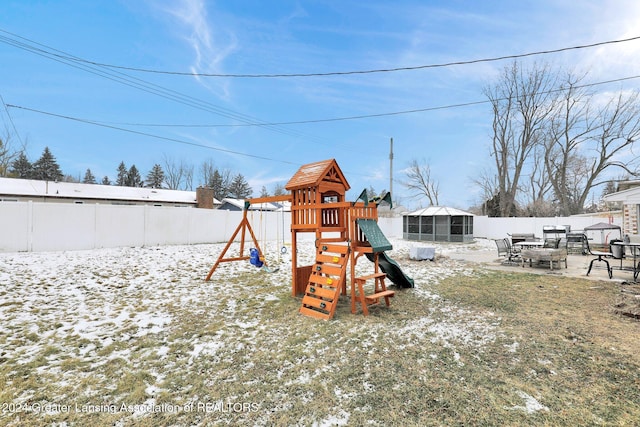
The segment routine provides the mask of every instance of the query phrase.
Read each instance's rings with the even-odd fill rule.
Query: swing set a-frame
[[[276,196],[248,199],[244,201],[243,217],[240,223],[237,227],[224,248],[216,262],[210,270],[205,280],[209,281],[211,277],[220,263],[227,262],[250,260],[250,255],[245,255],[245,246],[247,230],[251,238],[259,259],[264,266],[267,267],[266,261],[250,222],[247,216],[250,206],[263,203],[268,203],[290,201],[292,196],[285,195],[283,196]],[[225,256],[230,247],[235,240],[240,233],[240,248],[238,256],[225,258]]]

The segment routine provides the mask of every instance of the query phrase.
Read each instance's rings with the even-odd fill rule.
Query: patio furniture
[[[609,246],[612,259],[620,259],[620,270],[624,269],[623,268],[623,261],[626,257],[625,256],[625,246],[621,244],[624,241],[619,239],[614,239],[609,242]]]
[[[596,257],[592,259],[589,265],[586,275],[588,276],[592,269],[594,262],[598,261],[599,262],[605,262],[609,278],[612,279],[612,270],[610,265],[606,258],[610,258],[612,256],[611,252],[598,251],[594,251],[590,248],[587,237],[586,235],[583,235],[583,242],[589,254]]]
[[[637,281],[638,276],[640,273],[640,242],[615,241],[611,245],[612,249],[618,247],[625,248],[623,247],[628,247],[633,257],[633,263],[632,267],[633,277],[634,282]]]
[[[567,261],[567,251],[563,248],[558,249],[556,248],[532,248],[530,249],[523,249],[521,253],[522,267],[524,267],[526,261],[529,260],[529,266],[532,267],[533,260],[537,263],[544,262],[549,262],[550,268],[552,271],[553,269],[554,262],[558,262],[558,267],[563,260],[565,264],[565,268],[568,268]]]
[[[566,248],[568,253],[578,253],[584,255],[588,253],[585,242],[586,241],[584,233],[568,233],[566,237]]]
[[[545,248],[558,249],[560,244],[561,238],[545,238],[544,241],[543,247]]]
[[[542,241],[535,240],[537,241],[522,241],[515,243],[512,245],[515,251],[516,250],[520,250],[530,248],[541,248],[546,244]]]
[[[545,242],[550,241],[550,243],[557,242],[557,246],[555,246],[556,249],[560,247],[560,243],[562,239],[566,239],[567,234],[571,231],[571,225],[542,225],[542,240]],[[545,245],[545,248],[553,246]]]
[[[514,233],[509,235],[511,238],[511,244],[515,244],[519,242],[530,241],[535,241],[537,240],[534,234],[532,233]]]
[[[504,263],[508,262],[509,263],[517,262],[519,258],[519,252],[515,251],[514,250],[508,239],[504,238],[505,239],[496,239],[494,240],[496,244],[498,252],[498,256],[502,257],[504,256],[505,258],[503,262]]]

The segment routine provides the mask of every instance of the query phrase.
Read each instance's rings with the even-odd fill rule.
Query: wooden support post
[[[215,263],[204,280],[209,281],[214,272],[220,263],[224,262],[228,262],[251,259],[249,256],[244,256],[244,247],[246,235],[246,230],[248,229],[256,249],[257,249],[261,259],[263,258],[263,254],[250,224],[247,218],[247,209],[243,209],[243,218],[231,237]],[[238,257],[224,258],[224,256],[239,232],[241,232],[240,253]]]

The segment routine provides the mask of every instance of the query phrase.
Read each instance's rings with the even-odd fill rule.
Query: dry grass
[[[101,287],[83,291],[95,302],[97,309],[80,314],[93,333],[78,334],[68,324],[67,313],[15,302],[5,303],[13,332],[0,332],[0,380],[1,424],[16,426],[65,425],[407,425],[633,425],[640,417],[640,322],[615,313],[621,294],[616,284],[567,278],[469,270],[457,262],[440,257],[435,264],[396,259],[416,278],[417,289],[398,291],[390,307],[372,307],[370,316],[351,315],[348,298],[342,298],[334,321],[325,322],[298,316],[299,300],[291,298],[287,270],[270,275],[248,268],[223,268],[209,284],[200,278],[208,269],[209,256],[202,261],[180,261],[163,284],[156,283],[160,294],[154,299],[145,288],[145,273],[111,267],[113,275],[100,274]],[[446,269],[452,276],[440,281],[433,279]],[[146,322],[141,313],[157,315]],[[106,313],[117,319],[107,323]],[[34,315],[19,317],[20,310]],[[69,405],[68,412],[56,405]],[[156,330],[153,322],[164,325]]]
[[[609,282],[591,282],[585,280],[533,275],[488,273],[456,284],[454,279],[443,283],[437,288],[441,295],[474,310],[491,310],[502,318],[503,345],[508,346],[511,339],[513,352],[504,353],[494,344],[484,350],[490,357],[481,359],[488,375],[478,379],[478,385],[484,385],[495,398],[500,398],[492,390],[497,384],[508,389],[522,391],[542,402],[547,409],[520,421],[509,408],[516,402],[498,407],[476,408],[480,414],[486,414],[502,424],[581,425],[634,425],[640,417],[640,352],[640,323],[615,314],[615,305],[621,294],[620,285]]]

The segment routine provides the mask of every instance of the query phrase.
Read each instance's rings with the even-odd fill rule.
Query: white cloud
[[[172,9],[166,10],[175,20],[183,34],[185,40],[194,52],[194,61],[190,68],[192,73],[206,73],[213,74],[222,72],[224,62],[238,47],[238,42],[234,33],[220,26],[216,26],[209,20],[207,7],[207,3],[203,0],[182,0],[174,4]],[[198,82],[226,100],[229,96],[229,89],[227,84],[217,80],[204,79],[197,77]]]

